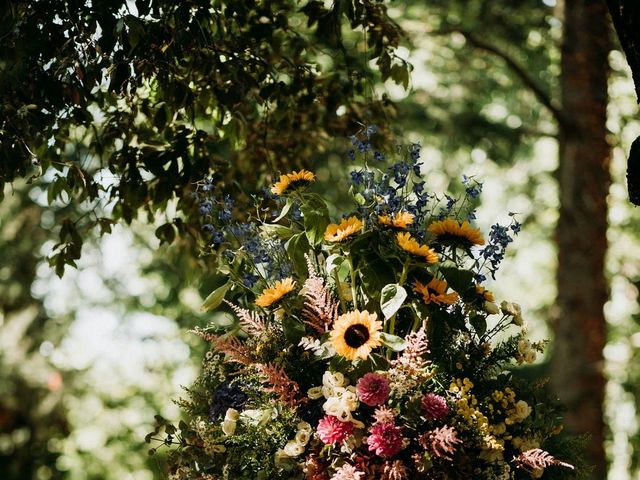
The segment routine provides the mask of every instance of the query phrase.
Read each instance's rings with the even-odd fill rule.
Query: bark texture
[[[603,307],[608,297],[608,289],[605,277],[605,256],[607,248],[607,195],[610,182],[609,164],[610,148],[606,139],[608,56],[611,45],[606,3],[592,0],[564,0],[564,29],[562,49],[560,148],[559,182],[560,198],[560,214],[557,229],[558,260],[557,282],[558,290],[552,382],[558,395],[568,408],[566,416],[569,429],[576,433],[591,434],[587,460],[595,467],[593,479],[606,479],[606,459],[604,449],[605,426],[603,415],[605,380],[603,369],[603,350],[606,340],[606,326]]]

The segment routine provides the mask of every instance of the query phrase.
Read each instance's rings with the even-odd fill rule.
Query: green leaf
[[[205,300],[200,308],[201,312],[207,312],[212,310],[218,307],[222,302],[226,294],[233,284],[230,281],[214,290]]]
[[[305,201],[300,208],[304,218],[305,233],[310,244],[314,246],[319,244],[323,241],[324,233],[330,222],[328,209],[323,199],[316,195],[310,195]]]
[[[471,271],[459,269],[452,267],[441,267],[440,271],[446,280],[449,286],[458,293],[462,294],[474,286],[473,279],[474,279],[473,274]]]
[[[281,211],[278,217],[273,220],[272,223],[276,223],[283,219],[288,213],[293,205],[293,201],[291,198],[287,198],[286,202]]]
[[[470,318],[470,322],[476,332],[478,336],[482,336],[486,332],[487,326],[487,322],[485,317],[481,315],[475,315]]]
[[[391,318],[401,307],[407,296],[406,290],[401,286],[397,284],[388,284],[382,289],[380,297],[380,306],[385,319]]]
[[[396,352],[403,351],[406,347],[406,343],[404,339],[398,336],[390,334],[383,332],[381,336],[383,344],[388,347],[392,350]]]
[[[333,271],[337,268],[339,268],[341,264],[345,261],[345,257],[338,254],[332,254],[326,259],[325,266],[327,275],[331,275]]]
[[[303,324],[291,315],[286,315],[283,317],[282,324],[283,330],[285,337],[290,344],[297,345],[300,340],[305,334],[305,328]]]
[[[377,298],[391,276],[392,270],[383,260],[376,256],[372,256],[371,258],[364,259],[358,263],[362,265],[360,268],[360,275],[362,283],[369,297]]]
[[[302,277],[306,277],[307,273],[307,268],[305,254],[309,252],[310,246],[306,236],[304,232],[302,232],[292,236],[285,244],[285,248],[289,256],[293,260],[295,272]]]

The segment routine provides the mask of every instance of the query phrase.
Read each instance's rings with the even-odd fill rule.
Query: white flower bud
[[[500,312],[500,309],[495,303],[487,301],[484,304],[484,311],[489,314],[496,314]]]
[[[227,436],[232,436],[235,432],[237,424],[236,421],[228,420],[224,420],[222,424],[222,429],[223,433]]]
[[[308,397],[313,400],[319,399],[319,398],[323,397],[323,387],[311,387],[307,392]]]
[[[292,457],[296,457],[302,454],[305,450],[304,445],[302,445],[294,441],[291,441],[286,444],[284,448],[284,452],[289,456]]]
[[[525,356],[531,349],[531,344],[529,340],[525,339],[521,339],[518,344],[518,353],[523,356]]]
[[[239,411],[233,408],[228,408],[225,414],[225,416],[224,420],[234,421],[234,422],[238,420],[239,416]]]

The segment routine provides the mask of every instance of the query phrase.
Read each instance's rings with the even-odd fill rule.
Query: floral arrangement
[[[351,172],[352,211],[332,222],[325,199],[313,192],[315,173],[303,170],[280,175],[253,216],[240,222],[232,221],[233,202],[206,180],[199,186],[204,226],[227,282],[206,299],[203,309],[228,308],[235,316],[233,327],[225,329],[213,325],[195,332],[212,345],[203,362],[202,374],[180,403],[189,418],[176,427],[160,419],[148,442],[164,429],[164,444],[178,444],[170,453],[171,479],[275,479],[354,480],[574,478],[577,472],[567,461],[573,448],[558,436],[562,429],[557,409],[544,393],[544,382],[525,381],[513,372],[519,364],[534,363],[545,342],[530,342],[520,307],[516,303],[498,302],[486,287],[487,276],[494,278],[509,243],[521,227],[512,215],[510,225],[492,225],[487,239],[473,223],[482,183],[464,176],[460,197],[429,193],[417,144],[395,149],[396,162],[388,167],[385,156],[372,148],[371,126],[352,138],[351,160],[361,157],[363,167]]]

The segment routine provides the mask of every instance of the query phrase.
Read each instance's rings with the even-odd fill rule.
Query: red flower
[[[358,380],[356,388],[359,399],[368,406],[376,406],[384,403],[389,399],[390,386],[390,382],[385,376],[375,373],[368,373]]]
[[[370,451],[374,451],[378,455],[385,458],[390,458],[397,454],[403,447],[403,440],[401,430],[392,423],[378,423],[372,427],[367,441]]]
[[[449,409],[445,399],[441,396],[431,393],[429,393],[424,396],[421,405],[426,417],[430,420],[436,421],[441,419],[447,416],[449,412]]]
[[[350,422],[343,422],[334,416],[327,415],[318,422],[317,433],[323,443],[328,444],[342,443],[353,431],[353,424]]]

